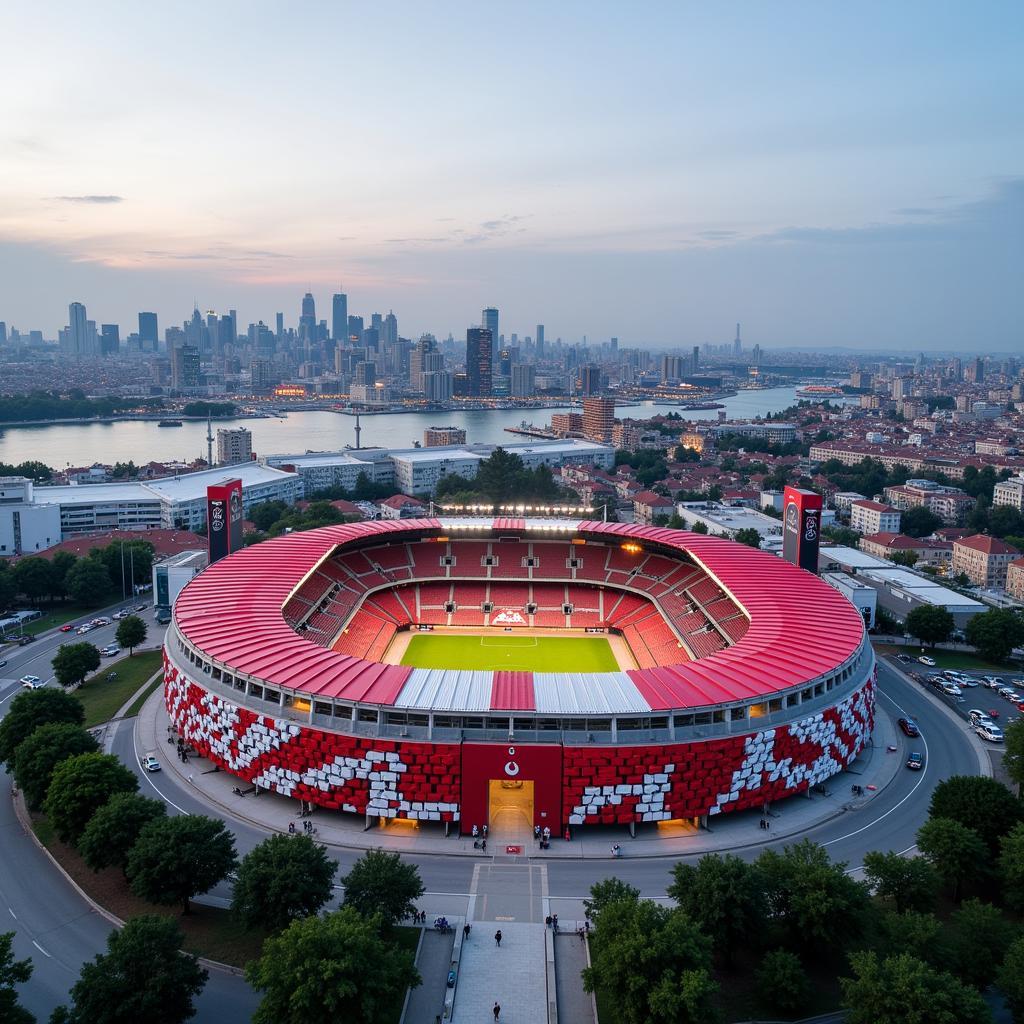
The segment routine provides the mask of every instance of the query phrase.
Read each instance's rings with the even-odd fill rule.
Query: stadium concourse
[[[705,823],[714,815],[768,804],[824,781],[850,764],[869,740],[874,721],[875,662],[860,616],[844,598],[813,576],[774,556],[726,540],[655,527],[593,522],[501,518],[396,520],[336,526],[278,538],[228,556],[195,578],[179,596],[165,643],[165,703],[173,726],[201,755],[255,787],[349,814],[470,828],[510,817],[554,834],[592,824]]]

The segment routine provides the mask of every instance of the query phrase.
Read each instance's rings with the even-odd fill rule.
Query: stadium
[[[848,766],[868,742],[873,727],[875,664],[860,615],[844,598],[811,574],[775,556],[723,539],[657,527],[525,517],[386,520],[328,527],[266,541],[220,559],[189,583],[178,598],[165,642],[165,703],[172,725],[202,756],[251,785],[324,808],[381,820],[404,819],[462,831],[513,817],[558,835],[578,827],[684,821],[698,827],[718,814],[761,807],[823,782]]]

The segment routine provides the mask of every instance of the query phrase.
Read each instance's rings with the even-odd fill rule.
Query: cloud
[[[123,202],[124,198],[118,195],[110,195],[91,194],[72,196],[67,195],[54,197],[55,199],[64,202],[83,204],[113,204]]]
[[[738,232],[731,230],[714,229],[702,231],[697,234],[697,237],[709,241],[714,241],[731,239],[737,237]]]
[[[919,207],[904,207],[894,211],[897,215],[908,216],[930,216],[939,212],[933,208]]]

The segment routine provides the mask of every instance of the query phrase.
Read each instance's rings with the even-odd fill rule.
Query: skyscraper
[[[544,354],[545,334],[545,328],[543,324],[538,324],[536,327],[536,339],[535,341],[537,358],[543,358]]]
[[[284,314],[278,311],[275,315],[275,335],[279,344],[283,340],[284,330]]]
[[[398,338],[398,330],[397,319],[392,311],[390,311],[383,319],[379,329],[381,345],[390,346],[397,344]]]
[[[588,397],[583,399],[583,432],[585,437],[590,440],[600,442],[607,442],[611,440],[612,432],[614,425],[614,414],[615,406],[614,399],[602,397]]]
[[[596,365],[591,364],[582,367],[580,371],[580,376],[582,392],[584,396],[594,396],[600,393],[601,387],[601,378],[600,367]]]
[[[120,345],[119,338],[119,325],[115,324],[101,324],[100,354],[104,356],[118,355]]]
[[[302,300],[299,324],[299,339],[308,346],[316,340],[316,328],[315,303],[312,293],[306,292]]]
[[[90,354],[88,350],[89,341],[87,323],[87,314],[85,305],[79,302],[72,302],[69,306],[69,326],[68,339],[69,353],[73,358],[80,359]]]
[[[692,371],[695,375],[699,370],[699,365],[700,353],[699,346],[694,345],[692,351]]]
[[[489,397],[492,392],[492,354],[493,336],[491,330],[484,327],[467,329],[467,348],[466,361],[468,392],[469,397]],[[494,309],[495,323],[497,322],[497,310]]]
[[[140,346],[143,351],[156,352],[159,346],[158,320],[156,312],[139,312],[138,319]]]
[[[491,307],[487,307],[482,311],[481,326],[490,331],[492,340],[492,348],[496,347],[500,344],[499,339],[499,312],[497,308]]]
[[[343,342],[347,340],[348,332],[347,294],[340,291],[332,296],[332,316],[331,339],[337,342]]]
[[[362,345],[362,336],[364,329],[364,320],[362,316],[349,315],[348,320],[348,334],[350,339],[353,339],[355,344]]]
[[[742,353],[742,343],[740,333],[740,324],[736,323],[736,334],[733,345],[733,352],[734,356],[740,356]]]

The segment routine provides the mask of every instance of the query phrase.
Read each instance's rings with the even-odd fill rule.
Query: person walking
[[[502,939],[502,933],[500,929],[496,931],[494,938],[495,938],[496,946],[500,948],[501,943]]]
[[[498,1002],[496,1001],[493,1008],[493,1013],[494,1019],[497,1023],[500,1019],[501,1008]]]
[[[464,940],[468,940],[471,930],[471,925],[467,922],[464,926],[463,932],[464,936]]]

